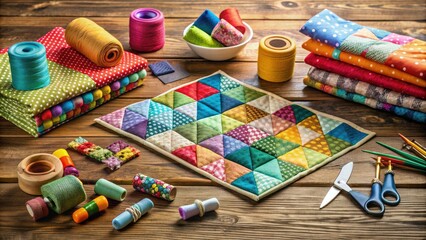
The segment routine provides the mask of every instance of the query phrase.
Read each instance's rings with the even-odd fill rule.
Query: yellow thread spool
[[[292,39],[288,37],[280,35],[270,35],[272,36],[267,36],[261,39],[259,43],[258,56],[258,75],[261,79],[272,82],[282,82],[290,80],[293,76],[295,63],[296,51],[296,42]]]
[[[120,61],[123,55],[123,48],[121,43],[113,36],[94,22],[86,18],[78,18],[69,23],[65,31],[65,38],[67,43],[72,47],[85,56],[97,65],[103,67],[109,67],[116,66]]]

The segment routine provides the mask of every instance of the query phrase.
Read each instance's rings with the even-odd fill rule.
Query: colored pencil
[[[397,149],[393,147],[378,141],[376,141],[376,143],[400,155],[402,155],[401,156],[419,163],[421,164],[425,164],[426,162],[422,159],[418,157],[405,152],[401,150]]]
[[[398,133],[401,138],[408,144],[424,155],[426,155],[426,151],[424,150],[420,147],[411,141],[400,133]]]
[[[416,162],[410,160],[402,157],[389,154],[383,153],[367,150],[363,150],[361,151],[365,152],[379,156],[384,157],[390,158],[404,162],[404,165],[410,166],[418,169],[425,170],[426,170],[426,165],[420,164]]]

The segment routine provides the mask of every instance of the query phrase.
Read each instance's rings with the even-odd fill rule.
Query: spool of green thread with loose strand
[[[82,183],[79,179],[72,175],[68,175],[64,177],[44,185],[41,188],[41,192],[48,206],[54,211],[59,214],[60,214],[72,208],[85,201],[87,196]]]
[[[101,178],[96,183],[94,189],[95,193],[99,195],[103,195],[108,198],[118,201],[123,201],[125,198],[127,194],[127,190],[126,189],[111,182],[105,179]]]

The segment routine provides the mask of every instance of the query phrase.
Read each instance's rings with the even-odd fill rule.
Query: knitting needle
[[[383,153],[367,150],[363,150],[361,151],[376,155],[378,156],[391,158],[397,160],[403,161],[406,164],[404,165],[409,165],[416,168],[424,170],[426,170],[426,165],[420,164],[418,163],[405,158],[389,154]]]
[[[414,143],[408,139],[400,133],[398,133],[401,138],[408,144],[413,147],[417,150],[424,155],[426,155],[426,151],[422,149],[423,148],[419,146]]]
[[[426,163],[424,160],[418,157],[405,152],[388,145],[378,141],[376,143],[398,154],[408,159],[412,160],[421,164],[422,164]]]
[[[407,149],[409,151],[413,152],[418,156],[423,159],[426,160],[426,156],[421,153],[410,145],[406,144],[408,143],[403,143],[403,148]]]
[[[390,159],[385,157],[382,157],[383,160],[387,159],[387,161],[383,161],[382,163],[385,167],[386,166],[388,165],[388,161],[391,161],[393,165],[394,166],[398,168],[414,171],[420,172],[424,174],[426,174],[426,171],[425,171],[415,168],[404,165],[403,165],[404,163],[402,161]],[[377,161],[376,158],[372,157],[375,161]]]

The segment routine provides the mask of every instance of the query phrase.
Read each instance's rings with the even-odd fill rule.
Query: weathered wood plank
[[[73,160],[80,172],[80,179],[86,183],[93,183],[100,178],[106,178],[121,183],[130,184],[133,177],[136,173],[140,172],[146,175],[162,179],[172,184],[189,185],[213,185],[211,181],[164,156],[155,152],[155,151],[143,146],[132,140],[125,139],[131,144],[141,150],[141,156],[124,165],[121,169],[111,173],[104,165],[85,157],[70,149],[68,151]],[[379,137],[370,141],[359,148],[348,153],[295,183],[296,186],[328,186],[333,182],[340,169],[346,162],[355,161],[354,171],[350,180],[350,183],[355,186],[369,186],[374,175],[374,166],[371,157],[374,156],[360,151],[364,149],[376,150],[378,151],[392,153],[392,152],[376,144],[375,141],[381,141],[399,148],[402,143],[399,137]],[[57,138],[44,138],[36,139],[30,138],[0,139],[0,156],[4,156],[0,161],[0,182],[17,182],[17,177],[16,168],[19,162],[28,155],[43,152],[51,153],[59,148],[66,148],[68,143],[79,135]],[[426,186],[426,176],[419,173],[401,169],[396,169],[395,179],[398,186],[408,187],[413,186],[422,187]],[[105,147],[120,138],[116,136],[110,137],[90,137],[82,134],[82,136],[98,145]],[[419,142],[426,143],[426,138],[416,138]]]
[[[424,1],[412,0],[398,0],[390,2],[386,0],[379,0],[374,2],[363,0],[357,0],[346,3],[320,0],[311,1],[307,0],[280,1],[272,0],[264,0],[261,5],[255,1],[236,0],[231,3],[225,0],[215,1],[205,1],[201,0],[193,1],[90,1],[45,1],[39,0],[33,1],[22,0],[18,1],[2,1],[0,11],[0,16],[98,16],[117,17],[128,16],[132,10],[142,7],[150,7],[159,9],[164,13],[166,18],[196,18],[207,8],[218,14],[225,8],[230,6],[238,8],[243,19],[278,19],[282,20],[307,19],[323,9],[327,8],[336,13],[347,18],[357,20],[425,20],[424,9],[426,5]]]
[[[50,17],[46,18],[30,17],[25,18],[15,17],[1,17],[2,29],[0,40],[0,48],[6,48],[17,42],[35,40],[43,35],[55,27],[60,26],[65,27],[75,17]],[[254,30],[254,38],[248,43],[246,47],[236,58],[230,61],[257,61],[257,54],[258,44],[261,38],[268,35],[277,34],[285,35],[294,38],[297,43],[297,52],[296,61],[302,61],[308,52],[301,47],[302,43],[309,38],[298,32],[299,28],[304,24],[304,21],[290,21],[253,20],[247,21]],[[138,54],[149,59],[169,59],[173,58],[186,59],[201,59],[194,53],[193,53],[182,38],[183,29],[193,21],[190,19],[185,20],[179,19],[168,19],[166,22],[166,43],[163,49],[153,53]],[[375,21],[373,22],[359,22],[362,24],[418,38],[426,39],[426,33],[425,24],[421,22],[406,21],[390,22]],[[129,50],[128,18],[113,18],[97,17],[92,19],[106,29],[123,43],[124,48]],[[30,27],[27,23],[32,22]]]
[[[218,187],[192,187],[178,186],[178,193],[175,201],[169,203],[138,192],[134,192],[131,186],[123,186],[130,192],[123,203],[112,202],[109,208],[102,214],[82,224],[76,224],[71,220],[72,209],[61,215],[52,214],[45,219],[35,222],[29,216],[24,206],[25,202],[32,197],[20,191],[16,184],[2,184],[2,189],[0,193],[0,238],[5,239],[60,239],[69,237],[87,239],[109,239],[114,238],[127,239],[131,238],[162,239],[178,238],[183,239],[199,239],[208,236],[209,239],[247,239],[320,238],[333,239],[340,238],[349,239],[356,238],[381,239],[385,238],[396,239],[423,238],[426,234],[426,206],[425,202],[426,196],[424,189],[399,189],[403,201],[396,207],[387,207],[385,215],[382,219],[373,218],[365,214],[357,207],[343,193],[339,196],[328,206],[321,210],[317,209],[329,187],[289,187],[261,201],[256,203]],[[145,197],[151,198],[155,205],[154,209],[137,222],[120,231],[113,230],[111,223],[112,219],[123,211],[127,207]],[[195,199],[205,199],[216,196],[220,201],[221,205],[219,210],[206,214],[203,218],[195,217],[186,221],[180,220],[178,210],[179,206],[192,203]],[[90,199],[94,198],[93,186],[87,184],[85,188]],[[363,192],[368,193],[370,188],[357,188]]]

